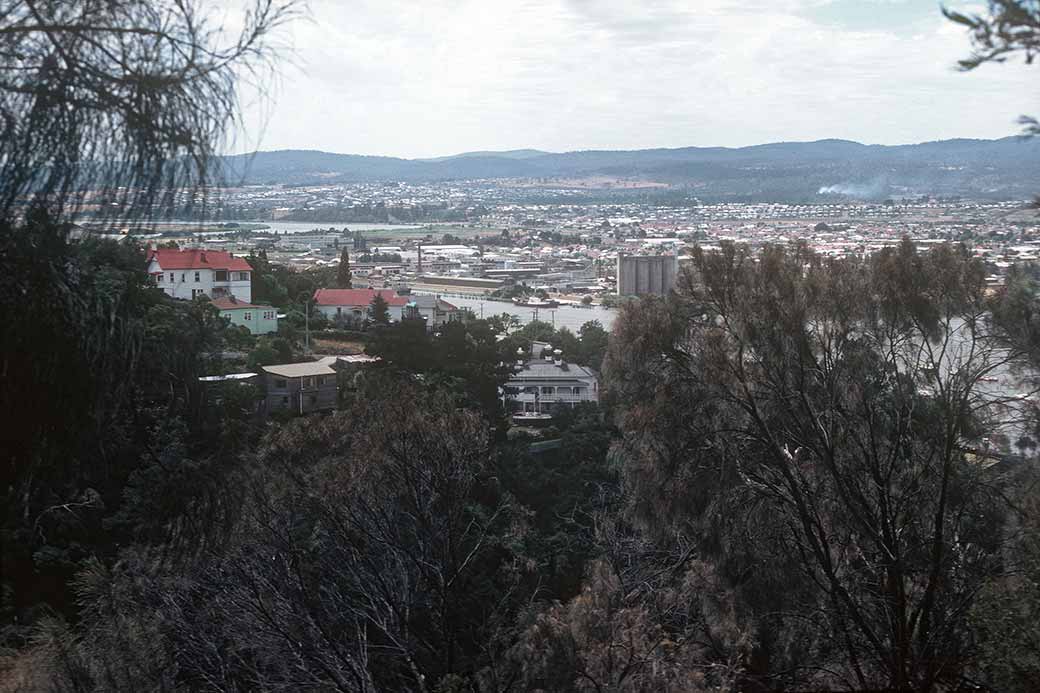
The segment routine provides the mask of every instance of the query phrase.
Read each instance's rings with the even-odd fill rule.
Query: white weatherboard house
[[[316,310],[322,313],[329,320],[343,319],[352,320],[363,320],[369,317],[371,304],[377,293],[387,302],[387,310],[391,321],[400,321],[404,316],[404,309],[409,299],[399,295],[392,290],[385,289],[377,291],[372,289],[334,289],[324,288],[316,290],[313,297]]]
[[[251,282],[252,268],[245,260],[223,251],[196,249],[154,249],[150,252],[148,270],[156,286],[174,298],[189,300],[201,295],[216,299],[232,296],[238,300],[247,304],[251,302]]]
[[[566,362],[560,350],[553,350],[551,346],[535,342],[531,358],[525,360],[523,352],[518,354],[517,368],[506,384],[504,401],[509,410],[527,413],[545,413],[558,404],[574,405],[580,402],[598,402],[598,378],[594,371],[586,367]]]

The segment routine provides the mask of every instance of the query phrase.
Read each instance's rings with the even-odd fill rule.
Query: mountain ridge
[[[807,141],[772,142],[742,147],[686,147],[625,150],[577,150],[557,153],[531,149],[465,152],[447,157],[417,159],[293,149],[257,152],[223,157],[227,177],[246,184],[303,185],[397,181],[411,183],[475,180],[494,182],[512,179],[536,179],[542,185],[588,178],[647,181],[712,197],[741,196],[765,199],[834,195],[826,189],[869,190],[870,197],[897,194],[949,194],[1012,198],[1030,197],[1040,185],[1040,141],[1013,136],[993,140],[965,138],[896,145],[867,144],[836,138]]]

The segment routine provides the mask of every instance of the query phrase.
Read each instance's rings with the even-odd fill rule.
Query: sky
[[[958,137],[993,138],[1017,134],[1019,115],[1040,113],[1040,65],[1027,66],[1018,60],[965,73],[956,70],[956,61],[970,53],[965,29],[943,18],[937,2],[922,0],[310,0],[306,15],[286,27],[274,77],[263,81],[263,98],[248,86],[243,93],[243,125],[231,144],[234,151],[295,149],[414,158],[442,156],[469,151],[533,148],[551,151],[699,146],[742,146],[771,142],[839,138],[879,144],[900,144]],[[982,10],[979,6],[953,0],[948,6]]]

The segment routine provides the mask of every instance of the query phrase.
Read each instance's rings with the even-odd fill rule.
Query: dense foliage
[[[39,217],[7,237],[8,257],[34,252],[37,262],[9,266],[4,306],[30,329],[5,333],[4,415],[20,425],[5,431],[4,608],[4,678],[14,690],[123,690],[156,689],[412,691],[747,690],[865,688],[1031,690],[1037,663],[1035,445],[999,446],[999,435],[1035,436],[1031,401],[987,385],[991,373],[1013,388],[1031,388],[1025,364],[1035,353],[1036,298],[1028,273],[1017,273],[997,295],[986,292],[980,265],[959,248],[942,246],[921,254],[909,243],[857,260],[824,259],[799,246],[765,249],[757,259],[738,245],[696,255],[677,295],[626,304],[611,338],[594,322],[575,335],[539,322],[520,327],[503,317],[449,324],[431,333],[420,320],[377,327],[367,348],[383,362],[348,378],[338,413],[262,424],[254,417],[257,392],[231,385],[207,400],[194,376],[216,366],[229,332],[204,303],[172,301],[147,283],[142,252],[128,244],[65,241],[60,228]],[[555,445],[540,448],[524,435],[506,435],[500,396],[516,352],[534,341],[548,341],[592,366],[605,355],[607,403],[557,411]],[[31,351],[38,343],[54,346],[43,360]]]

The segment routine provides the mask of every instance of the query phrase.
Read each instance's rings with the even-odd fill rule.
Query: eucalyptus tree
[[[730,578],[759,625],[759,677],[811,685],[929,690],[959,683],[973,652],[969,615],[978,591],[1002,569],[1009,455],[995,441],[1028,420],[1023,406],[1032,392],[1014,390],[1012,368],[1024,355],[992,320],[982,265],[961,247],[940,246],[922,254],[906,241],[867,257],[827,258],[802,246],[765,248],[757,257],[746,247],[728,244],[713,252],[697,249],[674,298],[623,309],[607,359],[608,389],[617,404],[633,512],[653,533],[686,536]]]
[[[68,600],[67,580],[81,560],[97,552],[112,552],[114,540],[101,519],[118,511],[126,482],[139,465],[156,418],[191,417],[198,406],[198,371],[208,354],[219,349],[219,318],[204,305],[166,300],[149,281],[144,253],[131,243],[69,238],[70,224],[79,212],[108,216],[155,215],[204,199],[207,185],[220,179],[215,157],[227,140],[238,113],[238,88],[244,78],[261,78],[270,67],[279,27],[297,12],[296,0],[248,0],[240,32],[223,27],[218,7],[188,0],[0,0],[0,310],[8,327],[0,332],[0,489],[3,594],[16,611],[44,602],[66,614],[75,608]]]
[[[54,215],[67,216],[88,206],[93,211],[115,210],[119,214],[168,211],[176,204],[191,201],[220,175],[215,158],[231,133],[239,112],[238,87],[245,76],[264,77],[278,27],[297,11],[296,0],[251,0],[239,33],[226,31],[213,9],[192,0],[2,0],[0,10],[0,218],[8,218],[24,204],[42,206]]]

